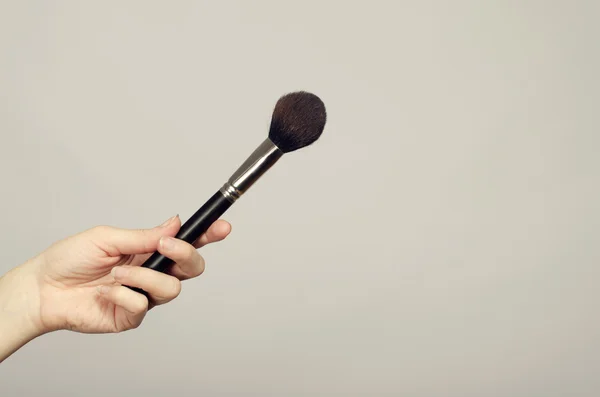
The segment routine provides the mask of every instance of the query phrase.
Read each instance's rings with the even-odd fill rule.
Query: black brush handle
[[[219,190],[184,223],[175,238],[180,239],[192,244],[217,220],[233,204]],[[164,273],[168,271],[174,262],[170,259],[158,252],[154,252],[141,266],[148,268]],[[138,288],[132,287],[128,287],[133,290],[142,293],[147,296],[146,292]]]

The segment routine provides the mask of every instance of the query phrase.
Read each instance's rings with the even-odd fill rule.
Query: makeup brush
[[[272,116],[268,136],[250,155],[219,190],[183,224],[175,238],[180,239],[192,244],[237,200],[271,167],[286,153],[292,152],[312,144],[321,136],[326,122],[326,110],[323,102],[314,94],[302,91],[285,94],[277,101]],[[142,266],[162,272],[167,271],[174,262],[158,252],[154,252],[145,262]],[[146,294],[137,288],[129,287],[134,290]]]

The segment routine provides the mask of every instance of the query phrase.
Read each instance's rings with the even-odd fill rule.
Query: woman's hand
[[[34,279],[38,290],[31,293],[32,319],[40,334],[63,329],[86,333],[99,333],[120,332],[138,327],[149,309],[171,301],[179,295],[181,288],[181,281],[196,277],[203,273],[205,264],[196,249],[204,245],[222,240],[230,233],[231,228],[228,222],[220,220],[214,223],[204,235],[193,245],[174,238],[181,226],[180,218],[176,216],[157,227],[145,230],[129,230],[103,226],[94,228],[55,243],[41,254],[24,265],[22,270],[26,272],[23,280]],[[140,266],[154,251],[158,251],[175,262],[168,275]],[[150,301],[143,295],[128,288],[123,285],[141,288],[149,294]]]

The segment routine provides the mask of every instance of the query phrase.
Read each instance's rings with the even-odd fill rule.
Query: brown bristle
[[[284,152],[290,152],[307,146],[315,142],[320,136],[324,129],[326,121],[326,111],[325,106],[319,97],[311,93],[300,91],[282,96],[278,101],[273,112],[269,133],[269,139]]]

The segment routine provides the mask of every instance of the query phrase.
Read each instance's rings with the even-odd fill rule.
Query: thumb
[[[149,229],[124,229],[113,227],[102,226],[94,229],[95,236],[94,241],[111,256],[149,253],[157,250],[160,238],[164,236],[175,236],[181,225],[181,221],[178,214],[163,223],[162,225]]]

